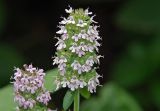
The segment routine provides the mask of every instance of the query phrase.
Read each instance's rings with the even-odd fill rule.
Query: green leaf
[[[16,106],[14,103],[13,94],[13,89],[11,85],[9,85],[5,87],[0,90],[0,111],[5,111],[3,110],[8,111],[15,111],[16,109],[15,110]]]
[[[63,109],[66,110],[70,107],[73,102],[74,98],[74,93],[73,92],[68,90],[65,95],[63,101]]]
[[[139,31],[155,31],[155,29],[159,29],[160,27],[160,13],[159,15],[160,7],[159,8],[160,1],[158,0],[129,0],[119,11],[119,13],[117,17],[116,16],[119,25],[120,24],[122,28],[129,29]]]
[[[89,99],[91,94],[90,93],[87,89],[88,88],[82,88],[84,89],[80,89],[80,92],[81,96],[82,96],[87,99]]]
[[[55,91],[56,87],[56,83],[55,85],[54,81],[56,78],[57,73],[58,75],[58,69],[52,69],[54,70],[47,71],[45,78],[45,84],[44,85],[47,90],[52,92]]]
[[[100,95],[94,98],[92,98],[83,103],[81,107],[81,111],[104,111],[105,108],[105,111],[142,111],[141,107],[139,105],[132,96],[125,91],[125,90],[118,86],[114,83],[110,83],[106,85],[104,85],[104,86],[100,92]]]

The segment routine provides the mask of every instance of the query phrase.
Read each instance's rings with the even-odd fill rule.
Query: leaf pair
[[[74,100],[74,96],[75,92],[73,92],[69,90],[68,90],[65,95],[63,101],[63,109],[66,111],[72,104]],[[80,95],[87,99],[90,97],[90,92],[85,88],[81,89],[80,90]]]

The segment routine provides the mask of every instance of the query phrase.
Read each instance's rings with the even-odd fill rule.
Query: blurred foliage
[[[54,81],[54,79],[57,79],[55,78],[58,73],[58,69],[52,69],[54,70],[47,71],[47,76],[45,76],[45,82],[44,86],[47,90],[51,92],[55,91],[56,87],[56,85]]]
[[[152,101],[160,110],[160,81],[158,80],[153,81],[150,85],[149,92],[150,90],[149,94],[151,95]]]
[[[16,105],[15,106],[14,101],[13,96],[14,98],[13,91],[13,87],[10,85],[9,85],[5,87],[0,90],[0,111],[3,111],[5,108],[5,111],[15,111]],[[52,91],[56,89],[53,89],[57,87],[53,87],[52,88],[54,79],[53,75],[54,77],[57,73],[57,69],[52,69],[54,70],[51,70],[46,73],[45,80],[45,85],[47,88],[47,90]],[[52,79],[49,79],[50,78]]]
[[[19,66],[23,64],[24,58],[20,55],[18,51],[8,44],[0,43],[0,87],[1,87],[9,83],[12,73],[13,75],[14,66]]]
[[[160,7],[159,8],[160,1],[158,0],[129,0],[119,11],[117,18],[118,24],[122,25],[123,28],[129,29],[137,31],[145,31],[147,34],[147,31],[153,31],[153,32],[158,30],[159,28],[160,30],[160,13],[159,15]]]
[[[154,107],[155,104],[160,111],[160,91],[159,80],[158,76],[158,72],[160,68],[160,35],[159,31],[160,27],[160,15],[159,13],[160,9],[159,4],[160,6],[160,1],[158,0],[130,0],[120,9],[117,15],[117,23],[121,29],[126,31],[128,34],[131,30],[131,32],[144,34],[143,36],[139,35],[133,38],[129,38],[132,40],[126,47],[128,47],[126,52],[122,54],[118,61],[115,64],[112,70],[113,74],[112,79],[113,79],[119,83],[122,87],[126,87],[128,89],[132,89],[137,87],[141,87],[141,91],[143,87],[146,91],[145,96],[148,96],[147,97],[144,101],[144,94],[137,90],[133,91],[132,94],[137,97],[137,99],[147,110],[148,108],[146,107]],[[144,37],[143,41],[141,41],[142,36],[143,37]],[[147,34],[149,38],[145,38]],[[140,38],[136,41],[135,38]],[[130,37],[132,36],[127,36]],[[144,86],[145,83],[145,88]]]
[[[159,51],[160,43],[160,39],[159,37],[155,37],[155,40],[151,41],[151,43],[147,45],[147,46],[142,43],[138,42],[135,42],[129,45],[126,53],[123,54],[120,59],[115,65],[114,69],[113,70],[113,78],[119,83],[124,86],[129,87],[133,87],[143,83],[147,81],[145,80],[152,76],[155,70],[159,70],[158,69],[160,65],[160,49]]]
[[[0,110],[3,111],[5,108],[5,111],[15,111],[16,107],[15,103],[14,103],[13,88],[9,85],[5,87],[0,90]]]
[[[105,108],[105,111],[142,111],[142,110],[138,104],[132,96],[130,95],[123,89],[114,83],[108,83],[108,84],[103,86],[103,87],[99,93],[99,96],[98,97],[94,97],[89,100],[88,100],[82,104],[81,111],[104,111]]]

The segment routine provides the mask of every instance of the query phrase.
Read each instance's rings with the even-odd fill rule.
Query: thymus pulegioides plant
[[[55,32],[61,36],[57,37],[58,41],[55,46],[57,46],[57,51],[53,61],[54,61],[53,64],[58,64],[59,73],[56,78],[57,91],[61,87],[65,88],[66,87],[75,92],[74,95],[75,96],[74,103],[74,111],[79,111],[79,89],[83,88],[87,88],[90,93],[96,92],[96,87],[100,84],[98,79],[101,77],[96,71],[96,68],[94,64],[99,64],[99,58],[103,56],[97,54],[99,45],[101,44],[97,41],[101,39],[97,30],[98,26],[92,24],[97,23],[97,22],[93,20],[94,15],[90,17],[89,15],[93,13],[88,11],[88,9],[85,10],[81,9],[77,9],[75,10],[70,7],[64,11],[70,15],[66,18],[62,17],[63,20],[59,24],[60,31]]]
[[[80,98],[81,90],[89,91],[87,93],[92,93],[96,92],[96,87],[100,85],[99,79],[101,76],[96,72],[97,66],[100,62],[99,60],[102,56],[97,54],[99,49],[97,48],[101,45],[98,41],[102,39],[99,35],[99,31],[97,30],[98,26],[93,24],[98,24],[93,19],[95,15],[89,16],[93,14],[87,8],[86,10],[80,9],[74,9],[70,6],[69,9],[65,9],[66,13],[70,15],[67,18],[63,17],[61,22],[59,22],[59,26],[60,30],[55,33],[60,34],[57,36],[58,42],[54,45],[58,47],[53,61],[53,65],[58,64],[58,73],[54,82],[57,85],[55,90],[59,90],[61,88],[68,88],[73,95],[74,107],[74,111],[79,111]],[[42,69],[35,68],[31,65],[24,65],[24,69],[15,68],[14,79],[13,85],[14,87],[15,96],[14,101],[18,104],[17,111],[54,111],[46,107],[48,103],[51,100],[50,93],[45,89],[44,84],[44,78],[45,74]],[[66,111],[71,104],[72,100],[69,105],[63,109]]]

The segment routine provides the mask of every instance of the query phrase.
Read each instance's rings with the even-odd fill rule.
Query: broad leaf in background
[[[68,90],[65,95],[64,97],[63,104],[63,108],[65,111],[70,107],[73,102],[74,98],[74,92]]]
[[[11,75],[13,74],[13,71],[14,67],[18,67],[21,66],[24,60],[24,59],[15,48],[12,48],[14,47],[7,44],[0,43],[0,87],[1,87],[9,83]]]
[[[100,95],[97,97],[95,97],[83,103],[81,107],[81,111],[104,111],[105,108],[105,111],[142,111],[141,107],[138,104],[135,100],[134,98],[121,88],[115,84],[113,83],[108,83],[108,84],[103,86],[101,92],[100,90]]]
[[[147,32],[150,31],[154,31],[158,29],[160,29],[160,13],[159,15],[160,8],[159,3],[160,5],[160,0],[129,0],[120,10],[118,14],[117,19],[118,25],[119,23],[122,28],[129,29],[139,31],[143,31]]]
[[[9,86],[7,86],[1,89],[0,92],[0,111],[5,111],[3,110],[8,111],[15,111],[15,110],[16,104],[15,106],[13,99],[14,101],[13,97],[14,98],[13,92],[13,88],[10,84]],[[55,69],[48,71],[46,74],[45,81],[45,85],[47,89],[47,90],[52,91],[56,88],[55,87],[53,83],[54,79],[54,77],[57,73],[57,69]]]
[[[13,89],[11,85],[9,85],[5,87],[0,90],[0,111],[15,111],[16,110],[16,106],[14,102]]]
[[[51,92],[55,91],[56,87],[56,83],[55,85],[54,80],[57,78],[55,78],[58,73],[58,69],[52,69],[54,70],[47,71],[47,75],[45,77],[45,84],[44,85],[47,90]]]
[[[113,72],[112,76],[114,80],[115,80],[120,84],[123,86],[127,87],[131,87],[136,86],[148,81],[150,77],[151,76],[152,76],[155,71],[158,70],[158,69],[160,65],[160,49],[159,51],[160,45],[160,36],[153,36],[152,40],[149,41],[149,43],[147,43],[147,45],[140,42],[134,42],[128,46],[127,52],[123,54],[119,60],[117,60],[117,62],[113,68],[112,72]]]
[[[114,80],[115,80],[120,84],[123,86],[127,87],[131,87],[136,86],[142,83],[146,80],[146,78],[150,76],[151,74],[150,72],[153,70],[150,66],[148,62],[148,52],[145,46],[141,43],[136,42],[129,45],[128,48],[127,52],[123,54],[119,60],[117,62],[113,68],[113,73],[112,75]]]

